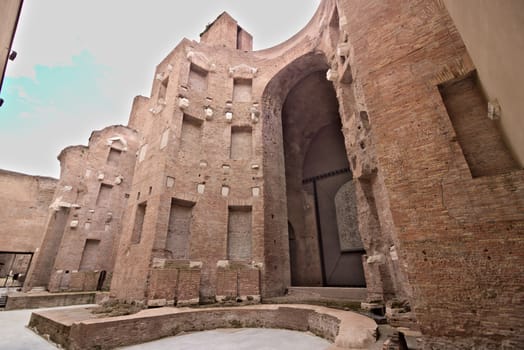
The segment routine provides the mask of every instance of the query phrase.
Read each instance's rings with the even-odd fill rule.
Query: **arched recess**
[[[308,236],[303,234],[306,227],[316,227],[315,206],[315,195],[304,189],[303,181],[315,170],[312,162],[306,161],[306,154],[314,155],[320,152],[320,158],[333,159],[329,151],[322,155],[323,146],[314,146],[310,149],[314,139],[329,141],[335,133],[339,142],[336,148],[341,169],[331,170],[345,170],[346,176],[341,183],[334,186],[333,197],[340,186],[351,179],[341,130],[337,98],[331,82],[326,81],[325,74],[329,67],[324,52],[313,52],[297,59],[280,71],[268,84],[263,95],[264,186],[264,234],[264,242],[265,264],[262,279],[262,292],[264,296],[281,295],[287,287],[291,285],[291,271],[293,271],[293,285],[328,285],[327,271],[322,269],[322,256],[319,247],[318,230]],[[295,219],[301,215],[290,208],[301,208],[314,214],[307,216],[308,222]],[[356,281],[346,281],[332,285],[364,285],[362,274]],[[300,260],[290,263],[290,242],[295,245],[291,249]],[[288,227],[293,227],[295,239],[290,241],[288,234]],[[357,270],[361,271],[361,263],[358,257]]]

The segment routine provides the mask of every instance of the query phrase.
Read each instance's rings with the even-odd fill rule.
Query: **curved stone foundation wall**
[[[166,308],[145,310],[133,315],[100,319],[85,317],[82,321],[77,315],[69,316],[63,310],[45,311],[33,313],[28,327],[43,336],[48,336],[52,341],[69,350],[107,349],[141,343],[179,334],[183,332],[191,332],[225,328],[275,328],[309,332],[332,342],[341,349],[366,349],[376,341],[377,333],[377,325],[373,320],[359,314],[316,306],[302,305],[259,305],[243,307],[198,309],[176,308]]]

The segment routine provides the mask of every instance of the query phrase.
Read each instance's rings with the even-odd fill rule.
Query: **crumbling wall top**
[[[201,43],[217,46],[223,46],[229,48],[250,51],[252,50],[252,36],[238,25],[237,21],[226,12],[222,12],[214,21],[207,25],[204,31],[200,35],[201,39]]]

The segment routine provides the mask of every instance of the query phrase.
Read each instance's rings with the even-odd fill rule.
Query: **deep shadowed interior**
[[[298,286],[365,286],[361,257],[364,249],[342,249],[339,234],[348,227],[339,223],[349,221],[337,219],[335,197],[343,185],[352,180],[345,148],[336,95],[331,83],[325,79],[325,71],[317,71],[300,80],[290,92],[285,101],[282,114],[286,174],[287,204],[290,235],[290,257],[292,284]]]

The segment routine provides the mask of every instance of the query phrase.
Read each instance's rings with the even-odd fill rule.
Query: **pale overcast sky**
[[[223,11],[230,13],[242,27],[253,35],[255,50],[271,47],[287,39],[304,27],[314,14],[321,0],[191,0],[187,1],[167,0],[25,0],[13,47],[19,54],[14,62],[9,61],[1,96],[6,101],[0,109],[0,168],[35,175],[59,177],[59,163],[56,158],[61,150],[70,145],[87,144],[91,132],[113,124],[126,124],[134,95],[149,95],[155,67],[184,37],[194,40],[199,40],[199,33]]]

